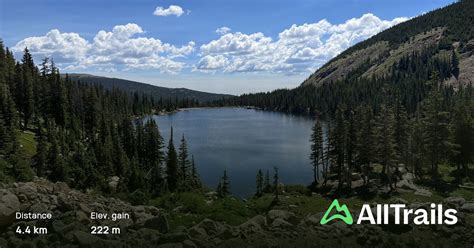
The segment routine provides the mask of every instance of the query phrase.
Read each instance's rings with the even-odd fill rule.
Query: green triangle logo
[[[348,208],[344,203],[341,207],[337,199],[335,199],[331,204],[326,212],[320,222],[321,225],[324,225],[331,221],[335,219],[340,219],[349,225],[353,224],[353,219],[351,214],[348,209]],[[328,218],[334,207],[339,212],[333,215]],[[342,211],[344,215],[338,213]]]

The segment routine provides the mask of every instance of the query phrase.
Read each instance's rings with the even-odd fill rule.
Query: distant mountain
[[[114,87],[125,91],[132,92],[146,93],[151,95],[157,99],[161,98],[166,99],[172,99],[176,98],[181,99],[194,99],[200,102],[205,102],[219,100],[232,97],[232,95],[210,93],[192,90],[184,88],[167,88],[134,81],[116,78],[111,78],[98,76],[87,74],[81,74],[71,73],[73,74],[68,74],[70,79],[74,81],[79,81],[90,84],[99,84],[103,86],[107,89],[110,89]]]
[[[317,70],[304,81],[299,87],[292,89],[281,89],[266,93],[246,94],[226,102],[230,105],[253,106],[264,109],[298,113],[335,113],[338,106],[346,106],[353,108],[362,105],[372,106],[376,111],[383,104],[402,106],[412,113],[419,107],[419,103],[423,101],[433,87],[441,83],[454,92],[474,83],[474,0],[461,0],[442,8],[437,9],[399,24],[349,48]]]
[[[420,54],[427,50],[432,50],[424,57],[422,62],[426,63],[434,58],[450,60],[454,50],[459,60],[459,75],[445,79],[450,84],[466,84],[474,81],[474,0],[461,0],[448,6],[429,12],[388,29],[370,38],[351,47],[327,63],[308,78],[302,85],[320,85],[324,83],[346,79],[349,74],[355,72],[359,78],[383,77],[391,74],[395,65],[403,60]]]

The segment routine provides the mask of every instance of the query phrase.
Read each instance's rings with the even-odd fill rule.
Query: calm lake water
[[[272,178],[274,165],[278,167],[281,182],[285,184],[309,184],[312,180],[312,168],[310,164],[310,146],[309,139],[314,121],[309,118],[280,113],[241,108],[203,108],[201,109],[187,109],[171,115],[154,116],[159,126],[160,131],[167,145],[170,133],[170,127],[173,126],[175,139],[175,146],[178,147],[180,138],[183,133],[188,143],[189,152],[194,155],[198,171],[204,184],[211,189],[215,189],[224,169],[227,169],[230,179],[232,194],[243,197],[251,196],[255,190],[255,180],[258,169],[269,170]]]

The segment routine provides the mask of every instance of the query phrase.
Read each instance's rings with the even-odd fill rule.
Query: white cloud
[[[201,45],[200,50],[201,59],[195,67],[210,70],[220,70],[224,72],[246,72],[259,71],[276,72],[288,74],[294,74],[311,71],[319,67],[329,60],[356,43],[366,39],[392,26],[407,20],[408,18],[396,18],[392,20],[383,20],[370,13],[357,18],[353,18],[341,24],[332,24],[326,20],[313,23],[299,25],[295,24],[279,33],[277,41],[261,33],[245,34],[239,32],[223,34],[219,39],[213,40],[206,44]],[[219,57],[219,61],[225,61],[225,66],[214,66],[204,67],[208,64],[215,65],[214,60],[207,56]]]
[[[220,69],[224,67],[227,63],[227,58],[222,55],[213,56],[209,55],[206,55],[200,59],[195,69],[203,71]]]
[[[222,27],[221,27],[215,30],[216,33],[222,35],[229,33],[231,30],[231,29],[225,26],[224,26]]]
[[[174,15],[178,17],[185,13],[184,12],[183,9],[179,6],[175,5],[171,5],[167,8],[166,9],[160,6],[157,7],[154,12],[153,15],[160,16],[167,16]],[[187,14],[191,13],[190,12],[188,9]]]
[[[61,33],[58,29],[53,29],[43,36],[37,37],[29,37],[18,42],[13,49],[16,52],[22,52],[25,47],[27,47],[33,55],[43,56],[45,54],[50,54],[58,62],[75,62],[84,58],[88,49],[90,48],[89,42],[81,37],[76,33]]]
[[[140,69],[150,69],[168,73],[176,73],[185,68],[192,68],[196,71],[233,73],[238,72],[264,72],[288,74],[299,74],[311,72],[352,45],[368,38],[385,29],[404,21],[409,18],[396,18],[392,20],[383,20],[370,13],[357,18],[353,18],[340,24],[333,24],[325,20],[299,25],[295,24],[283,30],[274,38],[267,36],[260,32],[248,34],[237,32],[233,32],[227,27],[221,27],[215,31],[221,35],[217,38],[199,46],[198,61],[190,65],[182,59],[194,53],[196,45],[193,41],[181,46],[165,43],[159,39],[151,37],[146,37],[145,32],[139,25],[132,23],[116,26],[109,30],[100,30],[93,39],[87,40],[76,33],[63,33],[56,29],[51,30],[43,36],[29,37],[20,41],[12,48],[14,52],[21,52],[27,46],[36,59],[40,59],[46,56],[54,58],[58,66],[63,69],[83,69],[88,68],[106,71]]]
[[[97,33],[91,42],[86,40],[76,33],[62,33],[58,30],[54,29],[43,36],[27,38],[17,43],[13,49],[16,52],[21,52],[26,46],[36,58],[41,58],[46,56],[53,57],[60,67],[71,70],[76,69],[93,68],[106,71],[116,70],[141,69],[156,69],[162,72],[173,73],[179,72],[185,65],[185,63],[174,60],[179,57],[183,57],[192,53],[195,48],[195,43],[192,41],[185,45],[180,47],[165,43],[158,39],[137,36],[144,33],[143,29],[136,24],[130,23],[128,24],[115,26],[110,32],[102,30]]]

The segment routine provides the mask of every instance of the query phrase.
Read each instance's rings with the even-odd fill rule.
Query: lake
[[[310,184],[312,180],[312,168],[310,164],[310,141],[311,130],[314,120],[307,117],[298,116],[281,113],[242,108],[202,108],[198,109],[186,109],[173,114],[156,116],[152,116],[157,122],[161,133],[167,146],[170,133],[170,127],[173,125],[176,149],[183,133],[188,143],[189,153],[194,155],[198,171],[204,184],[211,189],[215,189],[225,168],[230,178],[231,190],[233,195],[244,197],[251,196],[255,191],[255,181],[258,168],[264,171],[269,170],[272,180],[274,165],[279,168],[280,181],[284,184]]]

